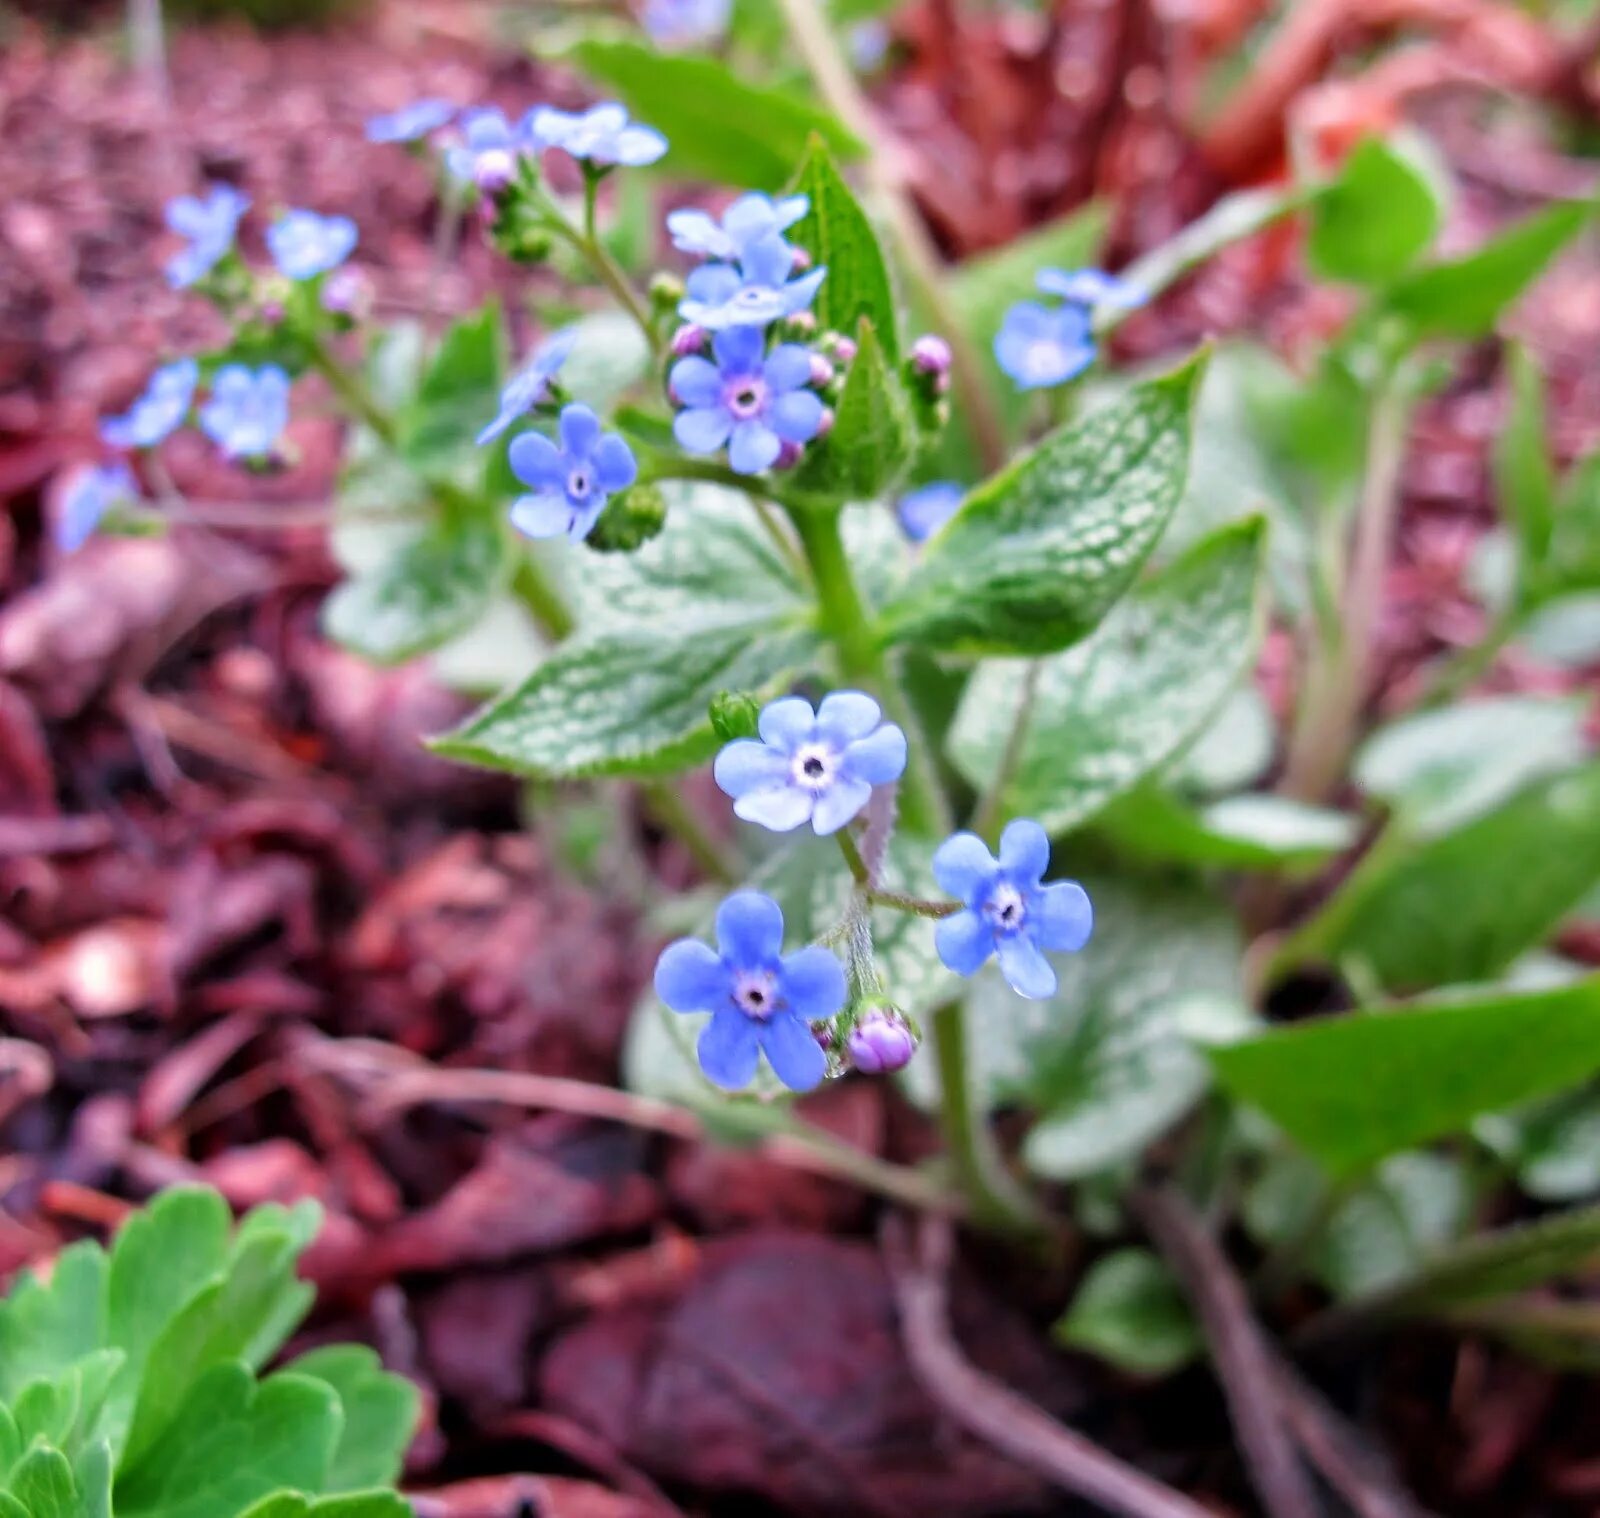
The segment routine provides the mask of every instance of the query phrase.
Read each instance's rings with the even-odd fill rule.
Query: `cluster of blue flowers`
[[[1149,298],[1141,288],[1095,268],[1069,271],[1047,268],[1038,271],[1035,282],[1041,293],[1059,298],[1057,306],[1024,300],[1008,309],[993,344],[998,365],[1023,389],[1049,388],[1071,381],[1088,368],[1098,354],[1093,325],[1095,314],[1101,308],[1134,309]]]
[[[832,1031],[828,1025],[844,1010],[849,992],[843,969],[828,949],[814,945],[783,956],[783,914],[775,901],[754,891],[741,891],[725,901],[716,918],[717,949],[690,938],[669,945],[658,961],[654,987],[667,1007],[678,1014],[711,1014],[696,1049],[707,1078],[726,1089],[742,1089],[753,1077],[763,1052],[778,1079],[793,1090],[810,1090],[826,1076]],[[717,755],[713,775],[741,818],[782,833],[808,822],[819,836],[836,832],[863,813],[875,788],[895,784],[907,763],[906,736],[864,692],[829,693],[817,708],[795,695],[770,702],[758,716],[758,739],[733,739]],[[1021,818],[1006,826],[996,859],[973,833],[959,832],[941,844],[932,862],[938,885],[961,904],[937,923],[934,942],[941,961],[958,975],[971,976],[992,956],[1015,991],[1029,999],[1053,996],[1058,980],[1044,952],[1073,952],[1085,946],[1094,918],[1087,893],[1076,882],[1043,883],[1051,849],[1041,825]],[[854,1019],[844,1042],[850,1065],[870,1075],[903,1068],[917,1047],[913,1030],[882,998],[871,998]]]
[[[460,116],[456,140],[449,145],[445,161],[452,176],[494,197],[515,182],[522,158],[560,148],[575,159],[603,170],[616,166],[644,166],[659,160],[669,148],[666,138],[654,129],[631,121],[624,106],[608,101],[582,112],[568,113],[544,105],[531,108],[515,124],[497,107],[471,109]],[[416,141],[449,123],[449,117],[438,119],[437,102],[428,101],[368,123],[368,133],[386,141]]]
[[[228,185],[212,185],[202,197],[180,196],[169,202],[165,214],[168,227],[185,240],[185,245],[167,264],[167,276],[173,288],[188,288],[199,283],[235,250],[240,223],[252,204],[250,197]],[[268,248],[278,272],[292,281],[312,280],[343,265],[354,250],[359,236],[355,224],[344,216],[326,216],[304,209],[288,209],[274,221],[265,234]]]

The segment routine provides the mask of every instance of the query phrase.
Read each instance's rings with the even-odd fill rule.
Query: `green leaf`
[[[1199,1356],[1205,1344],[1183,1297],[1165,1264],[1147,1249],[1124,1248],[1103,1257],[1086,1274],[1068,1310],[1052,1327],[1052,1336],[1061,1346],[1088,1352],[1133,1375],[1157,1377],[1169,1376]]]
[[[1566,202],[1548,206],[1508,228],[1472,254],[1424,267],[1404,277],[1389,291],[1384,310],[1409,322],[1418,336],[1476,338],[1491,331],[1502,313],[1539,275],[1558,251],[1575,236],[1597,207],[1591,202]]]
[[[884,613],[886,636],[891,640],[975,653],[1043,654],[1064,648],[1090,633],[1134,579],[1183,493],[1189,448],[1191,404],[1202,367],[1197,359],[1170,375],[1138,387],[1080,423],[1062,429],[969,495],[956,515],[928,546],[918,567]]]
[[[1264,549],[1264,522],[1256,519],[1218,533],[1132,593],[1085,642],[1041,664],[1034,678],[1023,661],[992,662],[981,666],[970,682],[947,743],[948,753],[964,777],[979,791],[989,790],[1004,760],[1024,701],[1029,712],[1003,799],[1005,814],[1034,817],[1051,832],[1061,832],[1091,816],[1173,758],[1217,713],[1252,660],[1258,624],[1257,588]]]
[[[345,581],[325,603],[322,615],[325,634],[355,652],[380,664],[399,663],[433,650],[478,623],[504,580],[509,567],[505,536],[498,524],[484,520],[456,522],[442,520],[416,535],[376,572]]]
[[[1546,435],[1546,406],[1543,376],[1536,362],[1525,347],[1515,343],[1508,348],[1507,361],[1511,406],[1494,448],[1494,476],[1502,518],[1515,527],[1520,547],[1525,590],[1537,586],[1548,555],[1556,510],[1557,483]]]
[[[47,1284],[29,1272],[20,1277],[0,1307],[0,1397],[9,1400],[31,1381],[52,1378],[105,1345],[107,1328],[106,1288],[107,1264],[104,1252],[94,1243],[86,1241],[69,1247],[58,1256]]]
[[[9,1486],[10,1495],[19,1502],[31,1518],[81,1518],[79,1498],[71,1466],[65,1455],[58,1450],[40,1445],[30,1450],[13,1470]]]
[[[1600,1196],[1600,1092],[1590,1088],[1530,1105],[1515,1112],[1487,1115],[1474,1124],[1474,1136],[1514,1170],[1518,1187],[1529,1196],[1544,1202],[1570,1202]]]
[[[1573,699],[1512,696],[1476,700],[1399,719],[1379,729],[1357,753],[1352,775],[1360,789],[1390,806],[1410,838],[1434,838],[1489,814],[1533,781],[1566,771],[1581,762],[1587,747],[1583,735],[1585,702]]]
[[[113,1459],[108,1441],[101,1439],[86,1447],[78,1457],[74,1466],[74,1480],[78,1501],[78,1518],[112,1518]]]
[[[1349,966],[1386,988],[1416,988],[1491,980],[1554,928],[1600,876],[1600,763],[1533,784],[1500,808],[1455,831],[1409,850],[1403,832],[1382,838],[1319,913],[1293,938],[1291,951]]]
[[[1563,669],[1581,669],[1600,660],[1600,591],[1560,595],[1542,604],[1522,626],[1518,641],[1536,659]]]
[[[1533,993],[1469,992],[1403,1007],[1310,1020],[1207,1052],[1221,1082],[1233,1096],[1264,1111],[1297,1142],[1338,1176],[1357,1174],[1389,1155],[1467,1128],[1476,1117],[1572,1086],[1600,1069],[1600,976],[1568,986]]]
[[[1562,592],[1591,591],[1600,588],[1600,452],[1595,452],[1574,465],[1564,482],[1552,529],[1548,568],[1551,589]]]
[[[335,1495],[312,1500],[296,1492],[280,1491],[262,1499],[247,1508],[240,1518],[409,1518],[413,1510],[404,1497],[390,1491],[369,1491]]]
[[[448,330],[425,370],[415,398],[400,418],[401,452],[406,461],[423,471],[451,466],[464,456],[478,460],[474,439],[483,426],[497,413],[504,368],[500,309],[493,301],[478,311],[462,317]]]
[[[822,331],[855,334],[863,317],[871,323],[891,369],[900,362],[898,314],[887,262],[869,218],[844,180],[825,142],[814,136],[790,190],[809,197],[809,213],[787,233],[790,241],[810,254],[813,264],[828,271],[812,307]]]
[[[1343,163],[1338,177],[1315,201],[1307,247],[1307,259],[1312,272],[1321,278],[1373,286],[1384,285],[1404,272],[1431,245],[1440,228],[1444,206],[1429,175],[1405,153],[1380,139],[1368,138],[1358,144]]]
[[[917,443],[911,400],[897,371],[889,367],[871,320],[863,316],[858,329],[858,352],[850,367],[836,409],[835,423],[826,437],[810,446],[795,482],[799,489],[857,501],[874,499],[893,488],[913,460]]]
[[[118,1518],[229,1518],[283,1486],[314,1493],[322,1489],[340,1433],[341,1415],[335,1390],[322,1382],[285,1373],[256,1384],[244,1365],[216,1364],[189,1385],[188,1393],[159,1438],[123,1465],[114,1492]]]
[[[570,50],[566,57],[581,70],[616,93],[636,119],[663,132],[671,145],[659,167],[678,178],[707,180],[774,192],[784,185],[813,135],[818,133],[840,157],[859,158],[865,148],[828,113],[784,90],[748,84],[718,59],[687,53],[669,54],[635,42],[586,40]]]
[[[363,1345],[335,1345],[309,1352],[290,1364],[289,1373],[327,1383],[337,1393],[343,1416],[343,1429],[327,1475],[324,1490],[337,1493],[356,1492],[363,1488],[391,1486],[398,1478],[417,1420],[419,1400],[415,1387],[405,1378],[385,1371],[377,1354]]]
[[[1357,821],[1346,814],[1268,794],[1243,794],[1194,809],[1167,791],[1147,783],[1117,800],[1096,817],[1095,828],[1109,837],[1122,855],[1150,860],[1237,869],[1293,869],[1315,867],[1354,844],[1359,831]]]

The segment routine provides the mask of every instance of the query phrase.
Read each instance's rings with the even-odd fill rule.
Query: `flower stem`
[[[512,589],[542,631],[555,642],[570,636],[575,626],[573,615],[550,575],[547,567],[533,550],[520,553],[512,580]]]
[[[575,227],[548,194],[541,194],[541,208],[548,227],[566,240],[588,263],[601,282],[638,326],[653,356],[659,353],[659,339],[648,309],[626,274],[604,246],[598,234],[595,215],[598,178],[586,173],[584,228]]]
[[[1028,664],[1019,693],[1018,705],[994,775],[979,804],[971,825],[972,831],[992,844],[997,841],[995,835],[1003,810],[1005,797],[1022,759],[1043,668],[1042,660],[1034,659]]]
[[[663,780],[641,781],[640,791],[654,820],[680,841],[706,874],[720,884],[733,884],[739,877],[739,873],[718,841],[707,831],[681,791]]]

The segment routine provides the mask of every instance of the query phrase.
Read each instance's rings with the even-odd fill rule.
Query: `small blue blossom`
[[[189,411],[198,379],[198,365],[194,359],[186,358],[161,367],[153,373],[144,391],[124,415],[103,420],[100,429],[101,437],[111,447],[129,449],[154,447],[166,439],[183,422]]]
[[[719,220],[701,209],[687,208],[671,212],[665,222],[677,249],[695,256],[730,261],[741,259],[752,245],[765,238],[781,234],[808,214],[809,197],[797,194],[778,200],[754,191],[740,196],[725,209]]]
[[[894,782],[903,774],[907,760],[907,740],[901,727],[884,721],[878,703],[858,690],[829,693],[815,712],[803,697],[786,697],[769,704],[758,717],[759,740],[739,739],[727,744],[716,757],[713,774],[719,787],[735,801],[735,814],[775,832],[787,832],[809,821],[817,835],[831,835],[860,813],[869,800],[873,787]]]
[[[1058,977],[1041,951],[1074,952],[1085,946],[1093,927],[1093,912],[1087,893],[1074,881],[1041,884],[1051,853],[1046,831],[1034,820],[1021,819],[1010,822],[1002,834],[998,862],[974,833],[959,832],[944,842],[933,856],[933,872],[941,889],[961,900],[964,909],[938,922],[935,935],[938,955],[947,968],[962,976],[972,976],[993,953],[1012,990],[1029,999],[1045,999],[1055,994]]]
[[[242,364],[229,364],[218,371],[211,385],[211,397],[200,413],[200,427],[228,458],[260,458],[273,453],[288,424],[291,379],[283,368],[272,364],[253,370]]]
[[[462,141],[450,147],[446,157],[446,166],[454,179],[476,185],[487,193],[496,193],[510,184],[516,175],[519,156],[527,144],[523,131],[514,129],[501,110],[486,107],[465,113],[461,122]]]
[[[847,995],[844,971],[832,952],[815,944],[783,956],[784,923],[781,908],[769,897],[754,891],[740,891],[726,898],[716,914],[717,951],[694,939],[680,939],[663,950],[654,973],[655,990],[667,1007],[680,1014],[711,1013],[711,1019],[700,1036],[696,1052],[708,1078],[723,1089],[740,1090],[753,1079],[762,1053],[783,1085],[800,1092],[815,1088],[826,1075],[827,1059],[809,1024],[833,1017],[842,1009]]]
[[[355,247],[359,233],[354,222],[345,216],[325,216],[305,209],[293,209],[286,212],[268,228],[266,239],[269,250],[279,271],[292,280],[307,280],[328,272],[343,264]]]
[[[674,437],[689,454],[708,455],[728,446],[730,466],[740,474],[757,474],[777,463],[785,443],[797,446],[813,440],[822,428],[825,409],[820,398],[807,387],[812,377],[812,353],[800,344],[780,344],[767,354],[764,333],[755,327],[741,326],[718,331],[713,338],[714,363],[696,354],[680,359],[668,376],[671,392],[684,407],[674,420]]]
[[[852,65],[858,73],[872,73],[881,67],[887,56],[892,38],[889,26],[879,18],[859,22],[850,28],[847,34],[846,44]]]
[[[188,288],[203,278],[233,248],[239,223],[251,204],[249,197],[228,185],[213,185],[203,198],[182,195],[169,202],[165,210],[165,219],[169,228],[186,239],[189,244],[168,262],[165,270],[173,288]]]
[[[897,514],[903,533],[914,543],[924,542],[944,525],[957,511],[965,495],[965,487],[955,481],[935,481],[924,485],[902,496],[897,505]]]
[[[1102,305],[1120,309],[1133,309],[1147,303],[1148,293],[1139,286],[1100,270],[1089,268],[1067,271],[1045,267],[1037,272],[1036,287],[1043,293],[1058,296],[1068,303],[1090,310]]]
[[[553,379],[575,346],[578,336],[577,328],[569,328],[549,336],[528,362],[502,390],[498,414],[477,436],[477,445],[483,446],[499,436],[543,399]]]
[[[796,267],[796,250],[776,233],[758,238],[745,246],[736,266],[726,263],[705,264],[691,273],[686,283],[686,296],[678,310],[684,321],[715,331],[736,326],[761,327],[809,308],[826,276],[826,268],[818,268],[791,279]]]
[[[534,109],[525,120],[525,132],[538,148],[561,148],[574,158],[603,166],[613,165],[644,166],[659,160],[668,150],[667,138],[651,127],[631,122],[623,105],[608,101],[581,113],[566,113],[547,106]]]
[[[513,474],[532,491],[512,504],[510,523],[525,536],[537,539],[565,535],[577,542],[588,536],[611,494],[629,487],[637,477],[637,465],[631,450],[619,435],[602,432],[600,421],[589,407],[574,403],[564,408],[559,419],[560,446],[538,432],[526,432],[512,441],[508,457]]]
[[[1093,362],[1096,352],[1087,312],[1079,306],[1048,307],[1035,302],[1020,302],[1009,308],[994,342],[994,353],[1001,368],[1023,389],[1045,388],[1062,384],[1083,372]]]
[[[390,113],[377,115],[366,122],[366,138],[373,143],[401,143],[417,141],[448,124],[455,116],[457,108],[451,101],[430,97],[417,100]]]
[[[55,543],[65,553],[74,553],[91,537],[108,512],[120,504],[136,502],[139,497],[138,488],[128,468],[120,463],[82,467],[70,477],[62,494],[54,532]]]
[[[680,48],[714,41],[726,32],[731,12],[731,0],[646,0],[641,17],[644,28],[659,47]]]

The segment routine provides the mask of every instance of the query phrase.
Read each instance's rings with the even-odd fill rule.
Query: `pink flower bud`
[[[855,340],[839,335],[832,345],[833,356],[840,365],[847,365],[853,362],[857,354],[858,349]]]
[[[774,463],[773,468],[780,471],[790,469],[797,465],[803,454],[803,445],[788,441],[782,441],[777,459]]]
[[[675,356],[682,357],[698,353],[704,349],[708,335],[705,328],[691,323],[677,329],[671,338],[671,350]]]
[[[935,334],[929,334],[918,338],[913,345],[911,352],[912,363],[919,372],[936,377],[947,375],[953,362],[952,351],[948,342],[942,337]]]
[[[826,437],[831,431],[835,423],[835,411],[831,408],[824,408],[820,418],[818,430],[816,436],[820,438]]]
[[[491,198],[503,193],[515,180],[517,169],[516,157],[509,149],[493,148],[479,153],[473,166],[473,179],[478,189]]]
[[[835,377],[836,371],[832,363],[821,354],[813,353],[811,357],[811,365],[810,384],[814,387],[823,387],[831,383]]]
[[[849,1059],[856,1069],[867,1075],[888,1074],[902,1069],[909,1063],[917,1048],[917,1041],[908,1025],[898,1016],[875,1010],[866,1014],[849,1035],[846,1042]]]

